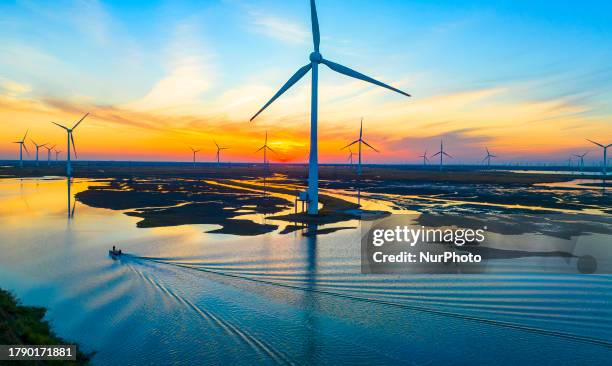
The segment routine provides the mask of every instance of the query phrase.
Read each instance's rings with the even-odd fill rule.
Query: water
[[[496,275],[361,275],[358,220],[341,224],[358,228],[315,237],[303,237],[299,231],[280,236],[277,232],[255,237],[244,237],[204,233],[216,225],[195,225],[147,229],[136,229],[138,219],[115,211],[88,207],[74,202],[72,195],[97,182],[74,180],[68,196],[66,180],[46,179],[0,180],[0,286],[14,291],[25,303],[49,307],[48,319],[58,334],[96,352],[95,364],[274,364],[511,364],[608,364],[612,353],[612,275],[552,275],[529,270],[517,270],[516,263],[529,267],[529,260],[499,263],[509,269]],[[115,244],[131,255],[117,261],[108,257],[108,249]],[[564,259],[550,259],[563,264]]]

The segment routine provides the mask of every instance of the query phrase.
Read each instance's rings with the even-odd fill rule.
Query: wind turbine
[[[58,158],[59,154],[63,151],[59,150],[55,150],[55,159],[56,163],[58,160]]]
[[[267,152],[268,150],[274,152],[276,152],[274,150],[270,148],[267,144],[268,140],[268,135],[266,130],[265,137],[265,142],[263,146],[258,149],[255,153],[259,152],[259,151],[263,150],[263,162],[264,166],[269,165],[269,162],[267,156]]]
[[[356,140],[341,149],[345,149],[348,148],[353,145],[358,143],[358,175],[361,175],[362,171],[362,144],[364,144],[376,152],[378,153],[380,152],[366,142],[363,138],[363,119],[362,117],[360,126],[359,139]]]
[[[604,145],[594,141],[587,139],[590,142],[594,144],[603,148],[603,174],[604,176],[607,175],[607,150],[612,144]]]
[[[423,166],[427,165],[427,163],[429,160],[427,156],[427,150],[425,150],[424,154],[417,157],[419,157],[423,159]]]
[[[23,168],[23,150],[25,149],[27,155],[29,156],[29,152],[25,144],[25,140],[27,136],[28,132],[28,130],[26,130],[26,132],[22,140],[13,142],[20,145],[19,160],[20,160],[19,164],[20,168]]]
[[[196,166],[196,154],[202,150],[200,149],[197,150],[191,147],[190,148],[193,154],[193,165],[194,169]]]
[[[442,170],[443,162],[443,156],[448,156],[446,157],[452,158],[452,156],[448,154],[444,151],[443,145],[443,141],[441,139],[440,147],[440,151],[430,157],[434,158],[436,155],[440,155],[440,171]]]
[[[490,153],[487,147],[485,147],[486,151],[486,155],[484,159],[483,158],[483,162],[486,161],[487,161],[487,167],[490,167],[490,164],[491,158],[496,158],[498,157]]]
[[[216,156],[217,160],[218,167],[220,164],[220,153],[222,150],[226,150],[230,148],[225,147],[221,147],[213,140],[217,148]]]
[[[46,146],[46,142],[45,144],[38,145],[34,140],[30,138],[31,142],[35,145],[36,149],[36,166],[39,166],[39,149]]]
[[[73,134],[73,130],[90,114],[86,113],[72,128],[68,128],[62,125],[55,122],[50,122],[66,130],[67,134],[67,151],[66,170],[66,174],[69,178],[72,174],[70,153],[71,149],[71,144],[76,159],[77,155]]]
[[[353,157],[355,154],[352,150],[350,146],[349,149],[349,156],[347,160],[352,167],[353,164]]]
[[[580,159],[580,170],[583,171],[584,165],[584,157],[589,153],[587,152],[586,152],[581,155],[579,154],[572,155]]]
[[[320,36],[317,12],[314,0],[310,0],[311,20],[314,50],[309,57],[309,63],[298,70],[279,90],[251,119],[252,121],[264,110],[312,69],[311,104],[310,152],[309,163],[308,194],[308,214],[315,215],[318,213],[318,137],[317,131],[318,107],[318,68],[319,64],[324,64],[332,70],[336,72],[380,86],[399,93],[409,97],[410,95],[400,90],[376,80],[344,66],[325,59],[323,57],[319,51],[320,41]]]
[[[50,166],[51,162],[51,150],[53,150],[54,149],[56,145],[51,146],[53,147],[44,146],[44,148],[46,148],[48,152],[47,154],[47,158],[48,166]]]

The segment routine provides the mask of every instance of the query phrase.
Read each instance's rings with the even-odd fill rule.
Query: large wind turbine
[[[434,158],[436,155],[440,155],[440,171],[442,170],[443,162],[443,156],[448,156],[446,157],[452,158],[452,156],[445,152],[443,146],[443,142],[441,139],[440,147],[440,151],[430,157]]]
[[[197,150],[192,147],[190,147],[191,150],[193,154],[193,166],[195,169],[196,165],[196,154],[202,150],[200,149]]]
[[[427,156],[427,150],[425,150],[424,154],[417,157],[419,157],[423,159],[423,166],[426,166],[428,161],[429,161],[428,157]]]
[[[580,170],[583,171],[584,165],[584,157],[589,153],[587,152],[586,152],[582,154],[574,154],[572,155],[580,159]]]
[[[23,150],[25,149],[27,155],[29,156],[29,152],[25,144],[25,140],[27,136],[28,132],[28,130],[26,130],[26,132],[22,140],[13,142],[20,145],[19,158],[19,165],[21,169],[23,166]]]
[[[255,153],[259,152],[259,151],[263,150],[263,162],[264,166],[269,165],[269,162],[267,156],[267,152],[268,150],[274,152],[276,152],[274,150],[270,148],[267,144],[268,140],[268,135],[266,130],[265,137],[265,141],[263,146],[258,149]]]
[[[380,86],[410,97],[410,95],[400,90],[376,80],[344,66],[325,59],[323,57],[319,51],[320,41],[320,36],[317,12],[314,0],[310,0],[312,33],[313,37],[314,50],[309,57],[310,62],[298,70],[279,90],[251,119],[252,121],[264,110],[312,69],[311,106],[310,151],[309,164],[308,193],[308,214],[315,215],[318,213],[318,144],[317,129],[318,107],[318,68],[319,64],[323,64],[336,72]]]
[[[341,149],[345,149],[355,144],[358,144],[358,175],[361,175],[362,171],[362,144],[364,144],[376,152],[378,153],[380,152],[366,142],[363,138],[363,119],[362,117],[360,126],[359,139],[356,140]]]
[[[604,176],[607,175],[607,150],[612,144],[604,145],[594,141],[587,139],[589,141],[594,144],[603,148],[603,172]]]
[[[482,162],[487,162],[487,167],[490,167],[490,164],[491,158],[497,158],[497,156],[490,153],[487,147],[485,147],[486,151],[486,155]]]
[[[39,166],[39,149],[46,146],[46,143],[41,145],[37,144],[34,140],[30,138],[31,142],[35,145],[36,149],[36,166]]]
[[[77,155],[73,134],[73,130],[90,114],[86,113],[72,128],[68,128],[60,124],[53,122],[52,123],[66,130],[67,134],[67,151],[66,170],[66,174],[69,178],[72,174],[71,163],[71,157],[70,153],[71,149],[71,144],[76,159]]]
[[[226,150],[230,148],[226,147],[221,147],[213,140],[214,144],[215,143],[217,150],[216,155],[218,167],[220,164],[220,153],[222,150]]]
[[[46,148],[48,153],[47,154],[47,158],[48,166],[50,166],[51,162],[51,150],[53,150],[54,149],[56,145],[51,146],[53,147],[44,146],[44,148]]]

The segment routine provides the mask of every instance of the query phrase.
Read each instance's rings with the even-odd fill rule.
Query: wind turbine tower
[[[590,142],[602,148],[603,148],[603,175],[606,176],[607,174],[607,150],[612,144],[604,145],[594,141],[587,139]]]
[[[425,150],[424,154],[417,157],[419,157],[423,159],[423,166],[426,166],[428,161],[429,161],[428,157],[427,156],[427,150]]]
[[[318,17],[314,0],[310,0],[311,20],[314,50],[309,57],[309,63],[298,70],[279,90],[251,119],[252,121],[279,97],[312,69],[311,104],[310,150],[309,165],[308,192],[308,214],[315,215],[318,213],[318,136],[317,132],[318,124],[318,67],[322,63],[335,72],[380,86],[404,95],[409,97],[410,95],[400,90],[376,80],[340,64],[324,59],[319,49],[320,43],[320,37]]]
[[[23,150],[25,150],[27,155],[29,156],[29,152],[26,147],[25,142],[28,132],[28,130],[26,130],[26,132],[23,138],[19,141],[17,141],[13,142],[20,145],[19,158],[19,167],[22,168],[23,168]]]
[[[196,166],[196,154],[202,150],[200,149],[197,150],[191,147],[190,148],[193,154],[193,165],[194,169]]]
[[[440,146],[440,151],[435,154],[431,156],[432,158],[438,155],[440,156],[440,160],[439,167],[440,171],[442,171],[443,165],[443,156],[446,156],[450,158],[454,158],[453,157],[444,151],[443,145],[443,141],[441,139]]]
[[[379,151],[370,145],[364,140],[363,139],[363,119],[362,117],[360,127],[359,138],[341,149],[351,148],[350,147],[355,144],[358,144],[358,175],[361,175],[362,171],[362,144],[364,144],[376,152],[379,153]]]
[[[67,134],[67,150],[66,169],[66,173],[67,177],[71,177],[72,172],[71,163],[71,154],[70,156],[71,148],[71,144],[76,159],[77,158],[77,154],[75,145],[74,141],[73,132],[78,126],[90,113],[86,113],[72,128],[68,128],[60,124],[55,122],[50,122],[66,130]]]
[[[259,148],[255,153],[257,153],[262,150],[263,150],[263,162],[264,166],[268,166],[269,165],[269,161],[267,156],[267,152],[268,150],[274,152],[276,152],[274,150],[270,148],[267,144],[268,140],[268,135],[266,130],[265,136],[265,140],[264,145]]]
[[[54,149],[56,145],[54,145],[51,147],[45,146],[43,147],[47,149],[47,158],[48,166],[50,166],[51,162],[51,150],[53,150]]]
[[[39,149],[46,146],[46,142],[45,144],[38,145],[33,139],[30,139],[33,144],[35,145],[36,149],[36,165],[38,168],[39,164]]]
[[[222,147],[217,144],[216,141],[213,140],[217,149],[216,153],[217,163],[219,167],[220,165],[220,153],[222,150],[226,150],[230,148],[226,147]]]
[[[486,155],[484,159],[483,158],[483,162],[487,161],[487,167],[490,167],[491,158],[497,158],[497,156],[490,153],[487,147],[485,147],[486,151]]]
[[[587,152],[586,152],[582,154],[575,154],[572,156],[579,158],[580,160],[580,170],[582,173],[584,166],[584,157],[589,153]]]

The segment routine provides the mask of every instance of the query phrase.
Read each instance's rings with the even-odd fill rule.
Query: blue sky
[[[330,120],[322,129],[322,137],[330,141],[329,160],[338,157],[330,146],[354,133],[355,121],[362,114],[375,125],[371,139],[390,153],[372,158],[393,162],[401,156],[410,156],[446,134],[455,138],[448,144],[450,149],[476,151],[464,154],[466,161],[480,156],[483,143],[498,146],[506,156],[521,160],[533,151],[546,159],[585,148],[584,137],[597,136],[612,140],[612,90],[612,21],[612,2],[584,1],[579,4],[567,1],[357,1],[318,0],[323,56],[398,86],[414,95],[412,100],[398,107],[398,96],[355,83],[328,70],[322,72],[322,88],[330,93],[322,95],[322,121]],[[168,156],[174,156],[180,140],[208,140],[221,125],[236,133],[245,129],[242,124],[296,69],[307,63],[312,48],[308,1],[68,1],[0,1],[0,94],[9,99],[0,105],[0,116],[27,120],[33,114],[18,114],[19,103],[34,103],[45,112],[68,118],[78,111],[92,110],[97,128],[122,124],[143,129],[148,142],[169,136]],[[308,105],[306,80],[298,88],[279,100],[255,134],[283,122],[279,140],[285,141],[288,161],[303,153],[303,143],[297,141],[307,128],[304,118]],[[523,143],[520,136],[531,131],[542,138]],[[50,133],[44,125],[35,118],[31,127]],[[89,154],[93,157],[102,157],[94,143]],[[17,132],[5,126],[0,135],[11,135]],[[0,153],[10,156],[12,147],[7,146]],[[241,141],[251,141],[254,136],[240,135]],[[171,132],[159,133],[166,125]],[[512,123],[522,126],[515,132]]]

